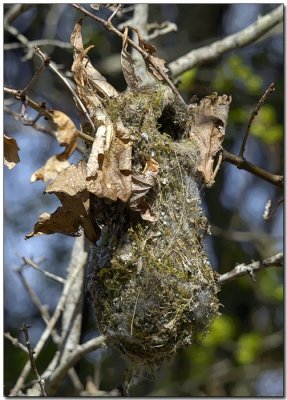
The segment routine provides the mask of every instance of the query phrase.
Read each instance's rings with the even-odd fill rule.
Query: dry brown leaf
[[[126,27],[124,33],[123,37],[123,41],[121,55],[121,64],[124,77],[127,84],[130,88],[137,88],[140,84],[143,81],[136,75],[135,71],[135,67],[134,62],[129,52],[128,51],[128,27]]]
[[[144,40],[138,29],[134,27],[130,27],[137,35],[138,37],[139,45],[143,50],[152,55],[157,50],[155,46],[151,45],[151,44]]]
[[[20,160],[18,153],[19,149],[20,150],[15,139],[9,137],[4,134],[4,165],[5,165],[10,169],[14,168],[16,165]]]
[[[66,169],[50,184],[46,187],[46,192],[55,194],[62,203],[62,207],[58,208],[53,214],[43,213],[40,217],[34,228],[33,232],[26,236],[28,238],[42,234],[61,233],[72,236],[78,235],[82,226],[85,236],[94,243],[100,238],[100,230],[96,223],[93,223],[90,213],[90,205],[89,194],[85,186],[86,172],[86,163],[83,161],[76,166],[72,165]]]
[[[140,212],[141,216],[144,220],[155,221],[157,220],[157,216],[152,213],[150,206],[144,198],[150,189],[155,185],[156,179],[159,169],[159,165],[154,159],[150,158],[147,162],[144,170],[142,174],[134,175],[132,177],[132,191],[131,196],[129,201],[129,205],[132,210]]]
[[[63,154],[63,158],[69,158],[76,148],[77,144],[78,133],[77,129],[72,121],[66,114],[62,112],[57,110],[53,110],[52,115],[53,113],[53,119],[54,123],[58,126],[56,133],[56,137],[61,146],[67,147]]]
[[[145,41],[142,37],[138,29],[134,28],[130,28],[137,34],[140,47],[149,54],[149,57],[144,57],[144,59],[148,72],[150,72],[156,79],[161,81],[165,79],[163,77],[161,74],[165,75],[167,74],[168,70],[165,65],[166,61],[163,59],[152,54],[156,51],[156,47]],[[154,64],[151,64],[151,60],[152,62]]]
[[[56,179],[59,174],[64,170],[70,166],[70,164],[68,160],[62,160],[62,158],[58,155],[49,158],[44,166],[33,173],[30,179],[30,182],[34,182],[38,180],[41,180],[45,182]]]
[[[44,234],[62,233],[71,236],[75,236],[79,234],[79,222],[70,211],[67,210],[60,206],[53,214],[45,213],[40,215],[37,223],[35,224],[33,232],[25,236],[27,239]]]
[[[97,93],[100,97],[106,96],[110,97],[114,97],[118,95],[118,93],[113,86],[109,84],[105,78],[95,69],[87,57],[87,52],[94,46],[90,46],[85,50],[83,46],[82,33],[81,34],[82,26],[82,18],[76,23],[70,39],[72,44],[74,48],[74,62],[72,68],[74,74],[74,78],[78,86],[78,92],[81,100],[86,101],[90,103],[92,99],[85,98],[88,95],[96,98],[95,94]]]
[[[104,197],[115,201],[115,200],[119,199],[124,202],[128,201],[131,191],[131,153],[132,151],[130,143],[126,144],[122,142],[119,138],[114,137],[110,149],[105,154],[96,175],[88,178],[86,184],[88,191],[94,194],[98,197]]]
[[[199,159],[197,167],[198,171],[202,174],[204,181],[207,186],[211,186],[214,182],[216,171],[213,166],[214,162],[214,158],[221,149],[227,123],[229,108],[231,101],[231,96],[224,95],[219,97],[215,92],[213,95],[203,98],[199,104],[193,104],[189,106],[191,117],[190,138],[194,141],[198,148],[199,155]]]

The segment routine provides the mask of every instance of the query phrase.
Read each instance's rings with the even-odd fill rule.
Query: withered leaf
[[[81,34],[82,26],[82,18],[76,23],[70,39],[72,44],[74,48],[74,62],[72,66],[72,70],[74,74],[74,78],[78,86],[78,92],[81,99],[89,103],[93,100],[86,98],[87,94],[97,99],[96,93],[101,97],[105,96],[112,97],[117,96],[118,92],[107,81],[93,66],[87,56],[87,52],[94,46],[91,46],[85,50],[83,45],[82,32]]]
[[[78,133],[77,129],[72,121],[66,114],[62,112],[57,110],[53,110],[52,115],[53,113],[53,119],[54,123],[58,126],[56,133],[56,137],[61,146],[67,147],[63,154],[67,158],[65,159],[69,158],[76,148],[77,144]]]
[[[89,159],[87,165],[87,178],[95,177],[99,168],[100,168],[103,158],[104,154],[109,150],[114,134],[114,130],[112,122],[105,111],[99,108],[95,113],[95,119],[97,122],[98,127],[93,144]]]
[[[131,192],[131,165],[132,145],[130,140],[129,131],[123,126],[122,122],[119,118],[115,125],[110,125],[102,126],[98,128],[95,142],[93,144],[92,151],[87,166],[87,179],[86,186],[88,191],[99,197],[104,197],[115,201],[119,199],[125,202],[129,199]]]
[[[16,165],[20,160],[18,153],[19,149],[20,150],[15,139],[9,137],[4,134],[4,165],[5,165],[10,169],[14,168]]]
[[[162,73],[164,76],[167,74],[168,70],[165,65],[166,61],[163,59],[152,54],[156,51],[156,47],[145,41],[142,37],[138,29],[134,28],[130,28],[135,31],[138,37],[139,45],[141,48],[149,54],[149,57],[144,57],[144,59],[148,72],[150,72],[156,79],[161,81],[164,80]]]
[[[132,175],[132,191],[131,196],[129,202],[129,207],[134,211],[140,212],[141,216],[144,220],[155,221],[157,220],[157,216],[153,214],[150,206],[144,198],[150,189],[155,185],[156,179],[159,169],[159,165],[153,158],[149,158],[144,169],[143,173],[136,175]]]
[[[40,215],[37,223],[35,224],[33,232],[25,236],[27,239],[44,234],[49,234],[60,233],[65,234],[71,236],[75,236],[79,234],[79,226],[80,224],[78,220],[74,218],[74,216],[71,212],[67,210],[60,206],[53,214],[45,213]]]
[[[147,52],[152,55],[155,51],[156,53],[156,47],[144,40],[138,29],[134,27],[130,27],[137,35],[138,36],[139,46],[144,50]]]
[[[69,161],[61,158],[61,155],[54,155],[48,159],[45,165],[33,173],[30,179],[30,182],[34,182],[38,180],[41,180],[45,182],[56,179],[59,174],[64,170],[70,166],[70,165]]]
[[[100,238],[100,229],[92,220],[90,213],[90,205],[89,194],[85,186],[86,170],[86,166],[84,160],[76,166],[72,165],[66,169],[50,184],[46,187],[46,192],[55,194],[62,203],[62,207],[58,208],[53,214],[44,213],[40,217],[34,228],[33,232],[26,236],[28,238],[42,234],[61,233],[72,236],[78,235],[81,226],[86,237],[94,243]]]
[[[143,81],[136,75],[135,71],[135,67],[134,62],[129,52],[128,51],[128,27],[126,27],[124,33],[123,37],[123,41],[121,55],[121,62],[123,74],[126,82],[129,87],[133,88],[137,88],[140,84]]]
[[[212,186],[218,168],[214,169],[214,158],[221,149],[227,123],[229,108],[231,101],[231,96],[224,95],[219,97],[215,92],[213,95],[203,98],[199,104],[193,104],[189,106],[189,109],[191,117],[190,119],[191,123],[189,136],[195,143],[198,149],[199,154],[199,158],[197,166],[198,171],[202,174],[204,181],[207,186]]]

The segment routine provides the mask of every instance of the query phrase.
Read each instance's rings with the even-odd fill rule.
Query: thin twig
[[[63,48],[70,49],[73,47],[70,43],[57,40],[49,39],[42,39],[38,40],[30,41],[29,44],[32,47],[36,46],[40,46],[44,47],[49,46]],[[3,49],[4,51],[8,51],[27,47],[27,45],[23,43],[22,43],[14,42],[16,43],[12,43],[4,44]]]
[[[83,264],[79,264],[70,277],[69,281],[66,282],[59,300],[57,304],[56,309],[45,329],[35,348],[35,352],[34,356],[36,360],[46,343],[46,342],[55,326],[63,311],[67,296],[75,279],[80,271],[84,266]],[[31,368],[29,363],[26,363],[15,385],[12,389],[10,393],[11,396],[16,396],[19,391],[22,387],[25,381],[25,380],[29,373]]]
[[[247,171],[253,174],[266,181],[280,187],[283,187],[284,181],[284,176],[280,175],[273,174],[247,161],[247,160],[242,157],[240,157],[231,153],[224,149],[223,150],[223,160],[235,165],[240,169],[242,169]]]
[[[65,279],[47,271],[39,267],[34,261],[29,258],[25,257],[22,257],[25,265],[30,266],[38,271],[42,273],[49,278],[59,283],[63,284],[65,283]]]
[[[65,364],[67,359],[73,350],[79,345],[81,333],[82,321],[83,294],[84,278],[85,276],[83,268],[78,274],[76,279],[71,287],[67,297],[61,323],[62,324],[61,335],[61,344],[59,347],[59,353],[57,359],[57,366]],[[69,263],[67,279],[68,280],[78,265],[83,263],[83,260],[87,260],[88,253],[85,249],[85,240],[83,235],[75,239],[71,255],[70,263]],[[62,381],[58,381],[58,386],[54,382],[53,389],[55,393]]]
[[[272,210],[272,201],[270,200],[268,200],[265,206],[264,212],[263,215],[263,219],[267,221],[275,214],[279,206],[284,202],[284,198],[281,198],[281,199],[277,201],[276,205],[275,205]]]
[[[12,343],[14,347],[15,347],[22,350],[23,351],[27,354],[28,354],[28,350],[27,349],[22,343],[18,341],[18,339],[14,337],[8,332],[4,332],[4,337]]]
[[[249,135],[251,125],[258,113],[260,109],[265,102],[269,94],[275,91],[275,84],[271,83],[266,90],[259,100],[255,108],[252,112],[249,119],[244,135],[243,139],[239,153],[239,157],[243,157],[247,140]]]
[[[48,67],[61,79],[72,94],[76,100],[89,122],[92,127],[93,131],[95,131],[95,127],[93,122],[91,119],[89,114],[84,105],[75,91],[72,87],[69,82],[64,76],[58,69],[56,66],[46,54],[44,54],[38,46],[35,46],[35,54],[39,56],[43,61],[47,67]]]
[[[111,22],[114,17],[122,7],[122,4],[118,4],[115,9],[111,15],[108,19],[107,22],[110,23],[111,23]]]
[[[283,21],[284,13],[283,15],[284,7],[285,6],[281,5],[272,11],[264,16],[259,18],[257,21],[241,31],[235,34],[228,36],[221,40],[213,42],[209,45],[191,51],[183,56],[168,64],[168,67],[173,76],[177,76],[188,70],[204,63],[212,61],[228,51],[246,46],[260,38],[278,24]]]
[[[47,326],[50,320],[50,315],[46,306],[42,304],[41,300],[39,298],[36,293],[27,281],[24,276],[22,271],[23,267],[22,265],[21,267],[15,270],[17,273],[25,289],[29,295],[32,301],[38,310],[42,318],[42,319]],[[51,330],[51,335],[55,344],[57,344],[60,342],[60,338],[55,329]]]
[[[254,273],[260,270],[265,268],[274,266],[275,267],[283,267],[284,257],[282,252],[279,253],[264,260],[260,261],[255,261],[247,265],[245,264],[241,264],[237,266],[232,270],[224,274],[217,276],[217,280],[220,285],[224,284],[244,275],[249,275],[254,278]]]
[[[46,118],[49,120],[53,121],[53,114],[49,111],[47,109],[43,108],[43,103],[38,103],[33,100],[27,96],[26,95],[25,99],[27,106],[28,106],[35,110],[39,112]],[[21,100],[21,90],[14,89],[6,87],[4,87],[4,92],[13,95],[18,101]],[[94,142],[94,138],[90,136],[79,130],[77,130],[79,137],[83,140],[89,143],[93,143]]]
[[[35,361],[34,357],[34,353],[31,346],[28,329],[32,327],[27,324],[23,323],[21,330],[24,333],[26,345],[28,352],[31,366],[35,376],[40,388],[40,395],[41,397],[45,397],[47,396],[45,390],[44,382],[41,378],[38,372]]]
[[[171,89],[179,100],[185,103],[184,100],[174,85],[168,77],[159,67],[153,60],[150,56],[150,54],[144,50],[132,40],[128,37],[127,42],[133,47],[142,55],[144,59],[148,59],[149,62],[152,66],[163,79]],[[83,7],[79,4],[70,4],[75,8],[104,26],[108,30],[114,33],[123,40],[125,35],[116,28],[109,22],[101,18],[90,12]]]

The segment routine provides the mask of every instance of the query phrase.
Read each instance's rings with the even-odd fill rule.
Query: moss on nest
[[[192,343],[195,333],[204,332],[218,313],[217,289],[212,270],[202,246],[202,238],[207,228],[207,221],[202,212],[200,198],[196,180],[196,169],[197,155],[189,139],[185,138],[185,129],[188,119],[186,108],[177,104],[164,86],[159,85],[135,92],[129,91],[107,102],[106,107],[113,121],[119,116],[133,137],[133,171],[141,171],[147,159],[151,156],[161,165],[157,183],[145,198],[158,216],[156,223],[141,221],[140,217],[126,208],[108,205],[114,223],[109,223],[103,228],[105,239],[100,242],[90,283],[90,288],[100,330],[107,338],[108,342],[137,365],[150,368],[158,366],[163,360],[169,358],[175,351]],[[164,120],[168,106],[168,119],[174,110],[180,117],[173,126],[169,119]],[[163,132],[161,128],[167,123],[171,126],[168,132]]]

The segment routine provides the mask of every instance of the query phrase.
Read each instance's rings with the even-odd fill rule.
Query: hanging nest
[[[104,219],[100,220],[99,212],[95,210],[95,217],[102,227],[102,236],[95,255],[94,269],[90,281],[90,289],[100,332],[106,336],[109,344],[116,348],[135,364],[151,368],[157,366],[179,349],[191,344],[196,333],[203,332],[218,314],[219,303],[216,294],[218,290],[213,273],[203,248],[202,239],[207,231],[207,220],[202,211],[197,181],[199,177],[198,171],[199,153],[196,144],[190,137],[191,110],[185,105],[176,101],[164,85],[151,86],[135,91],[130,90],[107,102],[105,106],[112,120],[116,121],[119,116],[129,130],[133,139],[132,167],[134,179],[152,163],[154,170],[158,169],[155,181],[148,191],[139,207],[141,213],[133,210],[132,204],[124,204],[120,202],[104,202],[94,198],[94,210],[106,209]],[[141,216],[150,216],[142,220]]]
[[[155,367],[179,349],[191,344],[197,332],[206,332],[207,327],[218,314],[217,284],[201,242],[208,229],[207,220],[202,211],[198,185],[212,186],[219,164],[214,168],[213,163],[221,149],[231,97],[212,94],[187,106],[169,80],[163,60],[153,55],[155,48],[144,41],[139,32],[135,29],[148,74],[153,84],[144,84],[135,71],[135,66],[128,49],[128,27],[124,31],[121,58],[123,71],[128,87],[125,92],[119,94],[92,65],[87,55],[92,46],[84,48],[80,20],[75,27],[70,39],[75,51],[72,69],[77,87],[77,104],[80,114],[82,132],[93,142],[86,160],[82,160],[76,165],[69,165],[68,159],[76,147],[78,131],[68,116],[61,112],[53,110],[53,120],[57,127],[57,137],[60,144],[66,148],[64,152],[50,158],[44,167],[34,173],[31,180],[52,180],[45,192],[55,194],[62,204],[55,212],[41,214],[28,238],[42,234],[62,233],[74,236],[82,232],[96,246],[90,283],[91,298],[96,312],[99,330],[106,337],[107,341],[135,364],[150,368]]]

